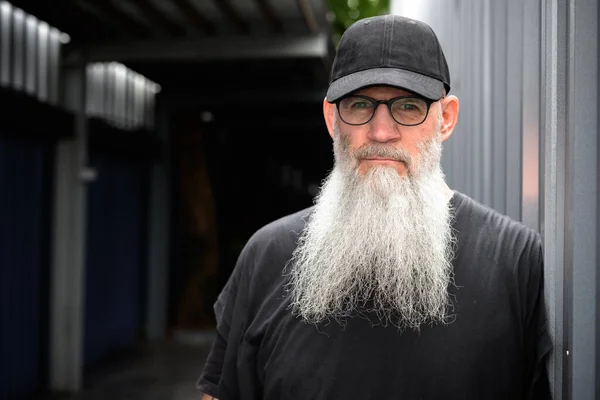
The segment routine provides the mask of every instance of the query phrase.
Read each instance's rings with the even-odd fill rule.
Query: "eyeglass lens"
[[[397,123],[405,125],[416,125],[421,123],[425,120],[428,109],[428,105],[424,100],[417,97],[404,97],[396,99],[392,102],[390,107],[392,116]],[[359,96],[350,96],[340,100],[339,108],[340,115],[343,121],[349,124],[358,125],[366,123],[372,118],[377,104],[370,100]]]

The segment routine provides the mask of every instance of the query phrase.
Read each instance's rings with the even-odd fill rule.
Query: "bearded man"
[[[198,385],[205,398],[286,400],[303,399],[550,399],[546,362],[552,346],[546,329],[541,241],[539,234],[447,187],[440,163],[443,142],[451,136],[458,118],[459,100],[450,94],[450,75],[439,41],[429,26],[419,21],[391,15],[360,20],[346,31],[339,44],[323,109],[326,124],[334,144],[335,165],[317,197],[315,206],[271,223],[254,234],[242,251],[234,272],[215,305],[218,335]]]

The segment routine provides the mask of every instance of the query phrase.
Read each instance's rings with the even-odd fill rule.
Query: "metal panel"
[[[49,72],[50,68],[49,61],[49,27],[47,23],[41,22],[38,26],[38,36],[37,45],[38,49],[37,78],[37,91],[38,99],[44,102],[47,102],[49,98]]]
[[[18,90],[22,89],[24,85],[24,74],[25,68],[24,64],[25,44],[25,13],[19,9],[14,9],[12,19],[12,87]]]
[[[597,296],[596,279],[598,261],[596,243],[598,212],[596,176],[598,169],[597,149],[598,145],[598,55],[598,0],[570,0],[568,12],[568,40],[569,58],[567,83],[569,96],[567,114],[568,118],[566,150],[567,170],[567,201],[565,210],[569,223],[566,227],[565,263],[572,266],[572,349],[573,353],[571,374],[572,384],[571,398],[584,400],[597,398],[595,378],[597,364],[596,331],[597,309],[590,305],[595,304]]]
[[[108,102],[107,86],[107,82],[106,78],[107,74],[107,68],[106,64],[100,63],[94,64],[95,68],[95,77],[96,81],[94,87],[94,98],[97,105],[96,109],[97,115],[103,118],[108,118],[107,109],[106,107]]]
[[[507,16],[507,32],[506,43],[507,47],[506,80],[506,93],[505,97],[506,107],[506,159],[506,214],[516,220],[520,220],[521,216],[521,166],[522,162],[521,157],[522,102],[523,34],[523,2],[519,0],[509,0],[507,3],[508,7]]]
[[[456,161],[454,173],[454,188],[465,192],[464,181],[465,181],[464,170],[465,157],[459,157],[462,148],[463,149],[468,138],[462,133],[464,124],[460,119],[460,115],[456,130],[451,139],[454,143],[454,153],[451,155]],[[457,45],[455,49],[456,58],[455,71],[454,70],[456,84],[455,93],[461,102],[461,113],[466,107],[466,102],[463,102],[465,96],[461,95],[465,89],[464,75],[459,73],[463,67],[464,59],[467,46],[461,45]],[[455,40],[460,44],[463,44],[463,23],[461,16],[462,3],[460,1],[456,11],[457,19]]]
[[[540,0],[531,0],[523,3],[523,58],[522,121],[522,190],[521,217],[524,224],[539,231],[539,202],[540,192],[539,188],[540,158],[539,138],[540,134],[540,74],[541,40],[540,35],[541,31],[540,16],[541,4]]]
[[[133,79],[134,83],[134,92],[133,99],[134,105],[133,114],[134,112],[133,122],[134,126],[141,125],[143,124],[143,106],[144,102],[143,83],[143,76],[136,74]]]
[[[462,110],[463,106],[460,94],[462,86],[462,76],[458,73],[461,60],[461,49],[464,47],[461,45],[460,28],[461,24],[460,17],[460,2],[453,2],[451,15],[453,16],[453,21],[448,29],[451,33],[452,42],[449,44],[450,48],[448,56],[449,66],[453,69],[450,71],[453,82],[453,88],[451,88],[451,93],[457,96],[461,102],[460,107]],[[459,152],[459,144],[461,137],[459,132],[460,128],[457,131],[447,143],[448,150],[447,154],[447,158],[452,160],[451,168],[447,171],[449,183],[452,187],[458,189],[458,185],[457,181],[459,178],[462,160],[460,157],[456,157]]]
[[[473,194],[476,200],[483,202],[483,191],[484,181],[488,178],[485,176],[484,163],[485,154],[484,151],[484,141],[485,133],[483,127],[483,116],[486,105],[483,98],[484,83],[483,82],[484,67],[483,48],[485,35],[483,22],[485,17],[484,2],[480,0],[475,2],[474,16],[475,20],[475,40],[473,60],[474,69],[473,76],[475,80],[474,89],[474,103],[478,108],[474,115],[474,127],[473,131],[474,139],[474,187]]]
[[[467,14],[467,18],[466,22],[467,28],[466,32],[465,43],[471,43],[467,48],[466,68],[465,75],[471,78],[464,83],[465,89],[463,99],[468,98],[467,131],[466,133],[468,138],[467,149],[469,156],[465,158],[467,166],[467,185],[466,190],[474,199],[477,196],[476,189],[477,174],[481,172],[477,168],[475,153],[478,151],[476,137],[480,132],[476,132],[476,114],[480,111],[475,96],[478,83],[475,76],[476,64],[475,53],[476,55],[476,36],[479,34],[476,29],[477,10],[475,4],[480,0],[469,0],[466,4]]]
[[[50,28],[49,34],[48,61],[48,102],[53,105],[58,105],[60,102],[60,98],[61,94],[59,89],[60,75],[60,65],[61,51],[60,32],[54,28]]]
[[[118,110],[117,101],[119,94],[118,74],[117,73],[118,67],[118,63],[110,63],[107,69],[107,73],[109,80],[109,92],[110,94],[108,99],[109,103],[108,113],[109,117],[108,121],[114,122],[116,118],[117,110]]]
[[[115,74],[115,87],[114,110],[113,119],[118,127],[123,127],[125,107],[126,107],[126,84],[128,76],[128,69],[124,65],[120,64],[116,64],[114,72]]]
[[[128,73],[128,78],[126,82],[126,93],[124,115],[124,121],[126,129],[134,129],[133,118],[135,107],[135,76],[138,74],[133,71],[129,70]]]
[[[463,139],[463,151],[468,155],[462,157],[463,163],[461,187],[463,192],[473,195],[472,187],[473,161],[473,143],[472,139],[473,133],[473,124],[472,113],[477,112],[473,108],[473,102],[471,81],[467,79],[463,79],[462,96],[462,100],[465,106],[463,109],[463,123],[460,132]],[[472,17],[472,6],[473,0],[463,0],[461,7],[462,18],[461,31],[462,38],[461,43],[469,43],[469,45],[463,47],[462,65],[460,71],[463,71],[465,77],[471,77],[472,63],[472,54],[471,50],[472,42],[472,28],[473,24]]]
[[[598,138],[597,147],[597,165],[596,176],[597,180],[596,185],[596,202],[597,206],[596,237],[596,265],[600,265],[600,127],[598,127],[597,138]],[[600,318],[596,317],[596,369],[595,373],[596,385],[596,395],[600,394]],[[600,274],[596,271],[596,311],[600,310],[600,294]],[[599,78],[598,89],[598,94],[597,98],[600,98],[600,80]],[[598,109],[596,115],[600,115],[600,102],[597,102]],[[600,41],[598,41],[598,46],[597,50],[600,55]],[[598,19],[600,19],[600,7],[598,10]],[[600,27],[598,27],[598,34],[600,37]]]
[[[0,85],[6,87],[10,86],[11,80],[11,72],[12,68],[11,61],[11,56],[12,18],[12,6],[7,2],[2,2],[0,5]]]
[[[37,45],[38,33],[38,22],[36,18],[31,15],[27,15],[25,19],[25,72],[24,87],[26,92],[32,95],[36,95],[37,73],[37,57],[38,49]]]
[[[492,87],[492,28],[491,24],[492,14],[492,0],[483,0],[483,31],[482,35],[483,39],[482,65],[481,65],[483,72],[481,85],[482,91],[482,98],[480,103],[483,108],[481,113],[482,117],[482,127],[481,131],[482,139],[482,165],[483,177],[482,196],[481,200],[484,204],[491,205],[493,192],[492,189],[492,159],[491,155],[493,151],[492,144],[493,140],[492,129],[492,115],[494,111],[492,108],[492,100],[493,96]]]
[[[91,66],[93,72],[92,73],[91,81],[88,82],[89,86],[91,101],[89,113],[94,116],[102,118],[107,118],[106,106],[108,102],[107,96],[106,77],[107,72],[106,70],[107,66],[103,63],[93,63]]]
[[[87,115],[96,117],[101,115],[101,106],[103,95],[101,64],[87,64],[87,79],[88,85],[86,107],[86,111]]]
[[[105,87],[104,106],[105,119],[110,120],[113,118],[113,109],[115,94],[115,83],[114,67],[112,63],[106,64],[104,79],[105,77],[104,89]]]
[[[501,213],[506,213],[507,176],[506,171],[506,138],[507,126],[506,122],[507,108],[505,91],[507,86],[506,66],[507,60],[507,3],[502,1],[492,1],[492,39],[492,92],[494,93],[492,106],[494,111],[492,115],[493,134],[492,132],[493,141],[492,145],[493,151],[491,155],[493,160],[492,177],[492,189],[493,193],[491,206]]]
[[[145,126],[151,129],[153,129],[155,122],[155,90],[153,84],[149,84],[146,88],[147,94],[147,100]]]

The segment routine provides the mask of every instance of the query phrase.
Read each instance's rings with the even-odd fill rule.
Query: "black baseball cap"
[[[366,87],[382,85],[401,88],[432,100],[439,100],[443,95],[443,90],[450,91],[450,76],[448,66],[442,49],[437,37],[429,25],[423,22],[396,15],[384,15],[359,20],[349,27],[343,35],[339,44],[332,68],[329,87],[326,99],[332,103],[353,92]]]

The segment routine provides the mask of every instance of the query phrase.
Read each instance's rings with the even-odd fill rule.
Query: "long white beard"
[[[350,153],[347,142],[338,132],[334,144],[336,163],[316,199],[316,206],[303,232],[290,264],[288,289],[291,296],[291,308],[296,315],[311,323],[317,323],[333,319],[341,323],[351,316],[376,316],[377,323],[392,324],[400,328],[416,328],[425,323],[447,323],[451,304],[448,289],[452,281],[452,268],[453,244],[451,207],[444,192],[444,176],[440,167],[441,141],[439,136],[421,146],[421,156],[416,164],[409,154],[384,145],[370,146]],[[408,176],[402,177],[392,167],[384,166],[373,167],[364,175],[358,174],[358,153],[394,157],[407,162]]]

